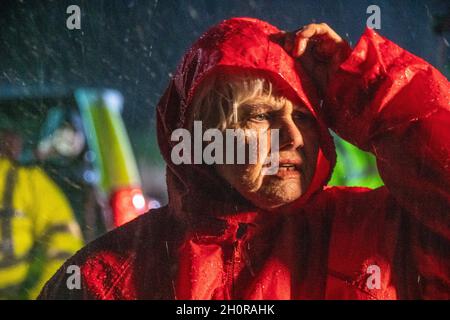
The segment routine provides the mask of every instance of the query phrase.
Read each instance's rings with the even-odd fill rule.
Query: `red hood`
[[[225,70],[242,69],[265,73],[278,84],[292,89],[292,94],[296,95],[312,112],[318,121],[321,134],[321,149],[318,157],[315,176],[307,192],[292,205],[296,208],[301,207],[314,192],[322,189],[329,179],[336,157],[333,141],[326,126],[320,118],[318,109],[320,102],[311,81],[305,76],[300,67],[275,39],[281,30],[265,22],[252,18],[232,18],[223,22],[207,31],[188,51],[183,58],[157,107],[157,125],[159,146],[167,165],[167,180],[170,206],[179,215],[198,221],[200,216],[226,216],[230,218],[240,212],[257,211],[220,178],[207,165],[174,165],[171,160],[171,149],[179,142],[171,142],[170,138],[173,130],[187,126],[184,120],[189,117],[191,110],[191,103],[195,90],[206,76]]]

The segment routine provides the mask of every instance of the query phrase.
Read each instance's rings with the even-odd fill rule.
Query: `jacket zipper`
[[[247,231],[247,224],[239,224],[239,228],[236,232],[236,239],[231,246],[233,246],[231,260],[227,272],[227,287],[231,292],[231,297],[235,297],[235,281],[236,263],[241,263],[241,253],[240,249],[244,236]]]
[[[226,286],[228,289],[228,293],[229,297],[227,298],[232,299],[233,296],[234,297],[235,290],[234,286],[235,266],[236,262],[239,262],[239,254],[238,250],[239,244],[239,240],[237,240],[233,242],[232,247],[232,255],[227,267],[226,278]]]

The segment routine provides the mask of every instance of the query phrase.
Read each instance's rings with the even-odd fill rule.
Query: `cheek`
[[[220,176],[236,189],[241,192],[253,192],[260,188],[263,180],[261,174],[261,165],[217,165],[216,169]]]
[[[252,128],[249,131],[247,127],[245,130],[245,138],[244,142],[245,148],[245,162],[248,164],[226,164],[216,165],[216,169],[220,176],[240,192],[254,192],[261,187],[263,182],[262,169],[263,164],[269,152],[270,146],[270,131],[266,129],[257,128],[259,129]],[[252,153],[253,161],[257,160],[255,164],[249,164],[250,160],[250,155]],[[234,145],[234,151],[237,151],[237,145]]]

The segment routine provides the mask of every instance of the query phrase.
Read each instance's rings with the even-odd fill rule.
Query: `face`
[[[17,160],[19,157],[21,153],[23,144],[23,141],[20,135],[16,133],[9,131],[2,131],[4,132],[0,132],[0,154],[4,154],[6,156],[12,159]]]
[[[258,142],[262,139],[270,140],[270,134],[274,128],[279,130],[279,167],[276,174],[267,175],[263,159],[259,157],[256,164],[236,164],[225,164],[217,165],[217,172],[239,192],[256,206],[267,210],[271,210],[293,202],[306,192],[312,180],[315,170],[319,144],[319,136],[317,124],[315,118],[306,107],[294,104],[287,99],[283,99],[283,103],[269,103],[255,99],[238,107],[238,121],[235,126],[246,131],[259,131]],[[270,146],[270,141],[266,144]]]

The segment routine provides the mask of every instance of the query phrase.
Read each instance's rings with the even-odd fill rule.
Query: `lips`
[[[290,171],[297,170],[296,166],[293,164],[284,164],[279,166],[279,170],[285,170]]]
[[[301,169],[302,161],[299,159],[291,159],[283,158],[279,160],[279,164],[277,173],[274,175],[281,178],[294,178],[299,177],[301,173]]]
[[[300,170],[300,169],[302,162],[300,159],[279,159],[279,168],[282,169],[282,168],[288,170]]]

